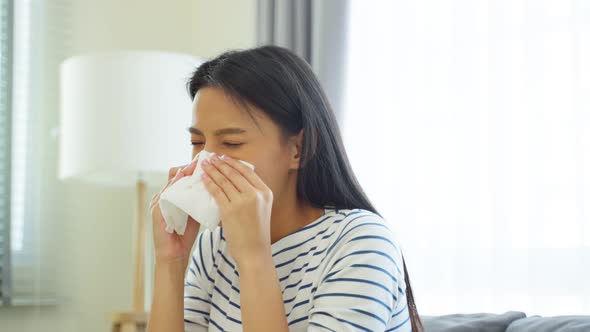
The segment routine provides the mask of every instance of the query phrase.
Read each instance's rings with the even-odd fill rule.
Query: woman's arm
[[[270,253],[268,256],[259,260],[254,260],[251,262],[238,267],[240,278],[240,296],[241,308],[243,331],[248,332],[254,331],[259,332],[271,331],[274,332],[288,331],[288,327],[282,295],[278,276]]]
[[[204,252],[204,257],[213,257],[205,250],[212,247],[210,230],[206,230],[197,237],[195,249],[190,259],[185,281],[186,259],[156,261],[155,268],[155,279],[154,292],[148,332],[170,331],[203,332],[208,330],[211,297],[207,280],[203,278],[203,273],[211,268],[213,261],[207,259],[201,260],[197,258]],[[213,248],[217,247],[213,243]]]
[[[175,233],[169,233],[165,231],[166,225],[160,206],[160,194],[179,179],[193,174],[198,159],[196,157],[189,165],[170,168],[167,185],[158,193],[152,197],[150,204],[150,212],[152,216],[152,222],[155,254],[156,260],[155,268],[154,293],[147,328],[148,332],[159,332],[163,331],[182,332],[185,328],[184,323],[183,296],[184,278],[190,252],[200,228],[199,224],[190,218],[187,224],[184,235],[180,236]]]
[[[174,261],[163,263],[156,263],[155,268],[154,293],[147,329],[148,332],[158,332],[162,331],[179,332],[184,332],[183,307],[183,285],[186,263],[183,261]]]
[[[226,235],[228,248],[235,261],[239,271],[241,312],[243,331],[249,332],[270,331],[274,332],[289,331],[279,281],[272,257],[270,230],[270,218],[272,209],[273,193],[253,170],[242,163],[225,155],[223,159],[213,156],[210,163],[204,162],[202,179],[206,187],[220,206],[221,218]]]

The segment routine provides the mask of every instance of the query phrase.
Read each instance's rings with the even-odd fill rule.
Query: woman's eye
[[[224,145],[230,147],[236,147],[241,145],[244,143],[233,143],[225,142]],[[204,143],[200,142],[191,142],[191,145],[194,146],[202,145]]]

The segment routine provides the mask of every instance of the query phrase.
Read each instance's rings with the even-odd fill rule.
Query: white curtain
[[[499,312],[517,310],[532,315],[590,314],[590,0],[545,0],[367,1],[350,2],[347,79],[343,134],[348,153],[359,180],[377,207],[399,232],[420,314],[442,314],[464,312]]]

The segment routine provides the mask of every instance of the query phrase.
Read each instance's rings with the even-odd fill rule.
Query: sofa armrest
[[[550,317],[532,316],[517,320],[511,323],[506,332],[584,332],[590,331],[590,316],[579,316],[571,315],[569,316],[556,316]]]

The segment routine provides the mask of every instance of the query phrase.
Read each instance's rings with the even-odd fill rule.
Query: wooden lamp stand
[[[128,312],[119,312],[112,314],[111,318],[112,322],[112,332],[145,332],[148,319],[148,314],[145,310],[144,303],[144,291],[145,285],[144,281],[145,241],[144,201],[145,191],[145,182],[140,179],[137,182],[137,202],[135,235],[134,280],[133,303],[133,310]]]

